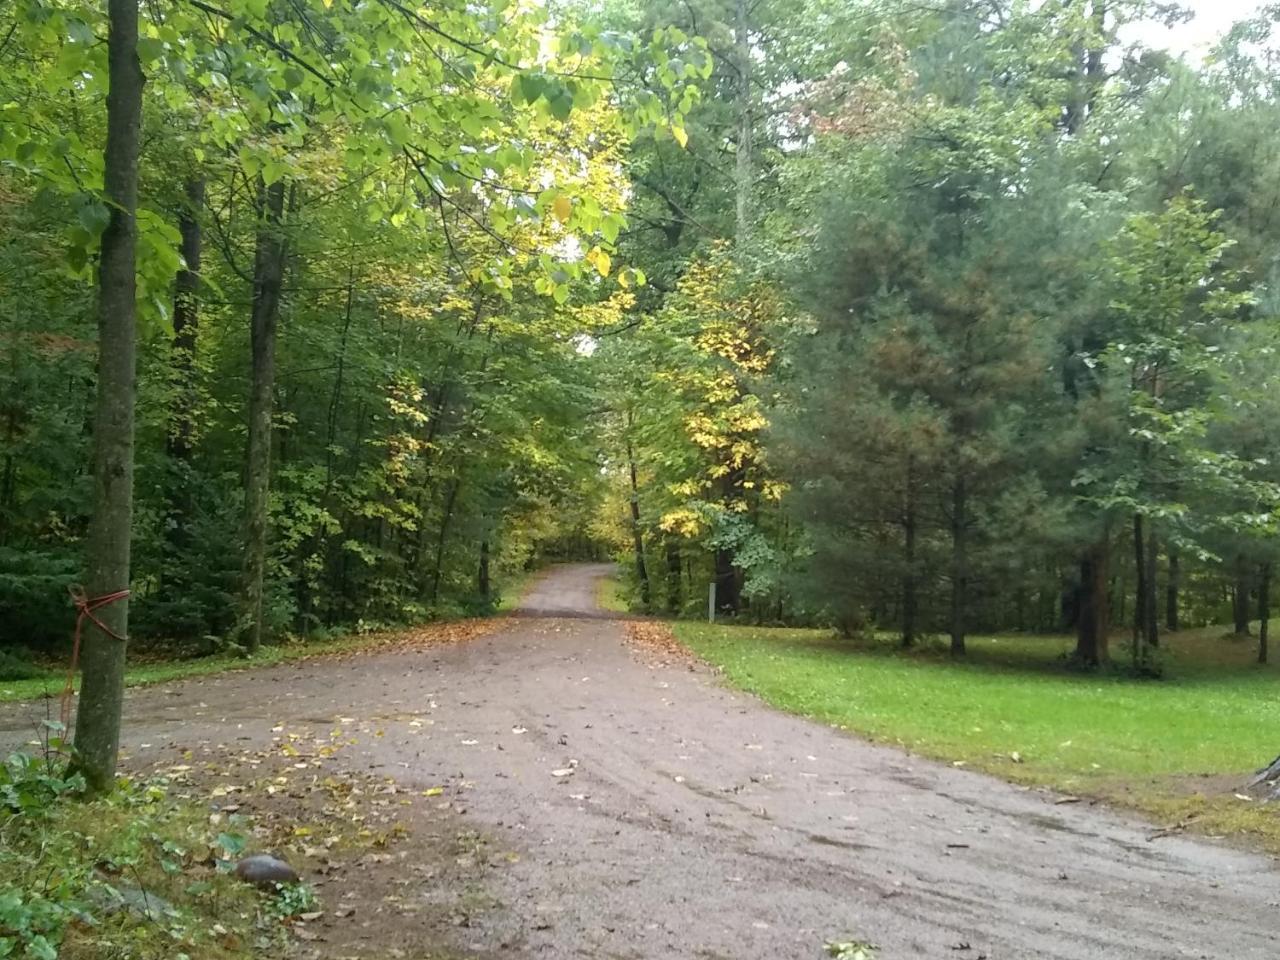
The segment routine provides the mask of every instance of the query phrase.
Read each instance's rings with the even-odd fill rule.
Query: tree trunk
[[[753,127],[751,101],[752,60],[750,42],[749,0],[736,0],[735,23],[735,54],[734,62],[737,72],[737,140],[735,182],[736,239],[740,247],[749,241],[751,221],[751,199],[753,180]]]
[[[1159,646],[1157,587],[1157,573],[1158,539],[1153,524],[1148,524],[1148,540],[1145,555],[1146,569],[1145,578],[1144,611],[1145,641],[1149,648],[1154,649]]]
[[[916,639],[916,628],[918,608],[916,568],[916,547],[917,525],[914,490],[914,478],[908,470],[907,485],[907,500],[904,515],[904,572],[901,585],[902,601],[901,625],[902,629],[901,642],[904,648],[912,647]]]
[[[681,575],[681,561],[679,547],[674,538],[668,537],[665,542],[666,568],[666,589],[667,609],[670,614],[674,615],[679,613],[682,605]]]
[[[179,217],[180,251],[185,265],[176,274],[173,313],[172,364],[173,368],[174,402],[168,440],[168,453],[173,460],[184,464],[189,461],[192,451],[197,393],[195,389],[195,360],[198,343],[199,303],[202,251],[201,212],[204,204],[205,182],[203,178],[193,177],[187,181],[184,188],[185,200]]]
[[[719,548],[714,553],[716,593],[716,604],[718,612],[731,616],[738,612],[740,603],[737,575],[737,571],[733,563],[733,554],[731,550]]]
[[[1095,667],[1109,661],[1109,622],[1107,597],[1109,538],[1105,535],[1086,550],[1081,559],[1077,625],[1077,642],[1075,658],[1082,666]]]
[[[91,517],[86,540],[86,594],[91,600],[129,589],[133,476],[134,413],[136,394],[136,219],[139,147],[144,78],[137,55],[138,0],[108,0],[108,89],[104,170],[104,190],[110,217],[102,237],[98,277],[98,321],[99,351],[93,436]],[[76,765],[94,794],[109,791],[113,785],[119,748],[128,620],[127,596],[99,608],[94,615],[107,629],[99,629],[92,618],[85,617],[82,657],[83,681],[75,730]]]
[[[202,177],[192,177],[185,182],[184,201],[179,217],[180,249],[184,264],[175,277],[171,363],[172,405],[167,441],[167,450],[173,470],[168,501],[167,539],[175,557],[181,558],[190,544],[189,530],[192,507],[190,468],[195,430],[195,418],[198,401],[195,366],[198,345],[199,303],[202,247],[201,212],[204,204],[205,182]]]
[[[326,433],[326,497],[331,493],[335,468],[335,451],[337,444],[337,428],[344,384],[345,366],[349,335],[353,317],[354,287],[354,253],[348,267],[348,272],[343,319],[338,352],[336,360],[334,383],[328,409]],[[432,421],[433,426],[438,418],[433,416]]]
[[[248,423],[248,448],[245,490],[245,569],[246,645],[250,655],[261,647],[263,630],[273,405],[277,327],[286,258],[284,230],[285,185],[280,181],[266,187],[259,179],[259,216],[256,241],[251,318],[252,373]]]
[[[965,640],[968,580],[968,527],[966,487],[964,477],[959,477],[954,481],[952,491],[952,546],[950,624],[950,653],[956,657],[962,656],[966,653]]]
[[[1106,78],[1106,73],[1104,60],[1107,7],[1105,0],[1093,0],[1090,13],[1090,24],[1096,35],[1089,38],[1091,42],[1087,47],[1084,42],[1077,43],[1073,49],[1076,59],[1076,74],[1071,97],[1065,109],[1065,126],[1069,133],[1078,136],[1095,106],[1098,94]]]
[[[16,448],[16,441],[18,434],[19,411],[16,401],[8,407],[6,419],[6,444],[8,448],[0,474],[0,546],[7,545],[11,525],[10,518],[16,504],[17,472],[16,460],[12,451]],[[15,374],[18,363],[17,351],[13,351],[11,356]]]
[[[739,612],[741,604],[740,588],[737,569],[734,563],[734,551],[726,547],[718,547],[714,554],[714,577],[716,585],[716,605],[719,612],[731,616]],[[723,503],[728,504],[733,502],[741,490],[741,471],[729,469],[721,479],[721,498]]]
[[[1171,545],[1168,549],[1168,577],[1165,600],[1166,612],[1166,630],[1170,632],[1176,632],[1180,629],[1179,616],[1180,563],[1178,549]]]
[[[480,550],[480,557],[477,581],[478,592],[484,601],[488,601],[491,594],[490,565],[490,550],[489,543],[486,539],[481,541]]]
[[[433,604],[438,600],[442,574],[443,558],[453,517],[461,482],[458,478],[454,477],[449,480],[443,514],[436,543],[435,559],[429,598]]]
[[[1269,624],[1269,591],[1271,575],[1271,562],[1265,562],[1260,567],[1258,578],[1258,611],[1259,623],[1258,664],[1267,664],[1269,655],[1268,646]]]
[[[1233,609],[1234,631],[1237,635],[1246,636],[1250,634],[1249,623],[1249,598],[1251,587],[1247,565],[1243,556],[1237,556],[1235,580],[1233,586]]]
[[[628,437],[626,444],[630,483],[630,513],[637,580],[640,587],[642,607],[645,612],[650,611],[651,599],[651,589],[645,559],[636,464],[632,442]],[[628,412],[628,428],[632,417]]]
[[[1136,582],[1132,639],[1132,656],[1134,669],[1141,669],[1146,665],[1148,658],[1148,649],[1146,645],[1147,630],[1145,620],[1148,607],[1146,600],[1147,594],[1147,565],[1145,559],[1145,549],[1143,519],[1141,514],[1135,513],[1132,520],[1133,532],[1133,542]]]

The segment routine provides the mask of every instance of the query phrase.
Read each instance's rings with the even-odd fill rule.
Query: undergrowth
[[[315,902],[307,887],[286,887],[265,895],[233,877],[233,859],[243,851],[250,825],[243,817],[213,815],[193,802],[175,799],[165,778],[138,780],[121,777],[110,796],[88,799],[82,777],[66,774],[57,724],[48,723],[49,745],[41,754],[14,753],[0,765],[0,958],[87,960],[226,960],[281,955],[288,937],[282,920]]]

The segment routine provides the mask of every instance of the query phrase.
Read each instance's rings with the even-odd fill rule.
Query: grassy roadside
[[[511,612],[517,608],[533,584],[544,574],[545,570],[541,568],[529,571],[521,571],[505,579],[498,587],[499,602],[496,607],[496,612],[502,614]]]
[[[448,640],[454,632],[470,635],[483,632],[484,618],[474,620],[442,621],[400,631],[377,632],[373,634],[350,634],[323,640],[300,641],[264,647],[251,659],[225,654],[181,660],[150,660],[130,665],[124,679],[125,686],[145,686],[244,669],[253,669],[323,657],[332,657],[410,643],[430,643],[435,640]],[[51,675],[27,680],[0,680],[0,703],[40,699],[46,696],[59,696],[66,677]],[[497,613],[507,613],[516,609],[542,571],[530,571],[502,582]]]
[[[630,613],[630,608],[625,593],[625,589],[621,581],[614,576],[605,576],[598,581],[596,599],[598,606],[603,610],[615,613]]]
[[[250,659],[231,654],[167,661],[147,661],[130,665],[126,674],[126,687],[143,686],[246,669],[253,669],[309,659],[338,656],[419,642],[424,643],[446,641],[457,635],[476,635],[484,630],[485,618],[437,622],[403,630],[347,635],[319,640],[294,642],[264,647],[257,655]],[[50,676],[18,680],[0,680],[0,703],[24,701],[59,696],[66,678],[52,673]],[[505,581],[500,585],[500,601],[495,612],[504,613],[514,609],[541,572],[533,571]]]
[[[181,660],[134,663],[127,668],[126,686],[135,687],[305,660],[339,656],[368,651],[451,641],[481,634],[494,627],[496,620],[477,618],[457,621],[442,621],[404,630],[350,635],[308,642],[295,642],[263,647],[255,657],[248,658],[227,654]],[[60,696],[65,677],[51,676],[42,678],[7,681],[0,681],[0,703]]]
[[[1068,638],[990,637],[970,640],[970,662],[955,664],[936,650],[904,654],[888,644],[842,642],[828,631],[737,627],[682,622],[672,625],[677,639],[722,670],[729,681],[778,707],[925,755],[978,769],[1015,781],[1105,800],[1207,834],[1248,834],[1272,851],[1280,852],[1280,810],[1236,797],[1250,772],[1280,753],[1280,667],[1251,664],[1254,649],[1248,641],[1222,639],[1220,628],[1176,635],[1167,642],[1168,678],[1158,682],[1071,673],[1062,666]]]

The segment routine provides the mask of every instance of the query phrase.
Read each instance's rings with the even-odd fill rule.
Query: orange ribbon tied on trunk
[[[88,597],[82,587],[75,585],[68,588],[73,603],[77,610],[77,615],[70,666],[61,699],[61,708],[60,715],[65,735],[69,730],[72,698],[74,694],[74,677],[78,664],[84,620],[88,618],[105,634],[121,641],[126,639],[107,626],[95,615],[95,611],[126,598],[130,595],[130,590],[126,589],[92,598]]]

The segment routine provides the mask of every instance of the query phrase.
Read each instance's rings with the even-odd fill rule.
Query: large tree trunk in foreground
[[[1110,625],[1107,594],[1109,547],[1109,539],[1104,535],[1099,541],[1089,547],[1081,558],[1075,659],[1082,665],[1092,667],[1105,663],[1109,659],[1108,638]]]
[[[252,373],[248,422],[248,449],[245,488],[245,603],[247,620],[245,638],[248,651],[254,654],[261,645],[263,631],[270,464],[277,328],[287,249],[283,231],[285,184],[279,181],[267,187],[259,180],[259,217],[254,266],[251,324]]]
[[[136,220],[139,144],[144,79],[137,54],[138,0],[109,0],[107,131],[104,155],[104,189],[110,217],[102,237],[98,278],[99,359],[93,437],[91,518],[86,541],[86,593],[90,600],[129,589],[133,475],[134,412],[136,391]],[[106,632],[85,616],[82,658],[83,682],[75,731],[76,765],[93,793],[105,792],[113,786],[119,746],[128,620],[127,597],[98,608],[94,616],[106,627]]]
[[[1168,550],[1168,577],[1165,600],[1166,610],[1166,631],[1171,632],[1176,632],[1180,629],[1179,614],[1180,568],[1178,549],[1171,545]]]

